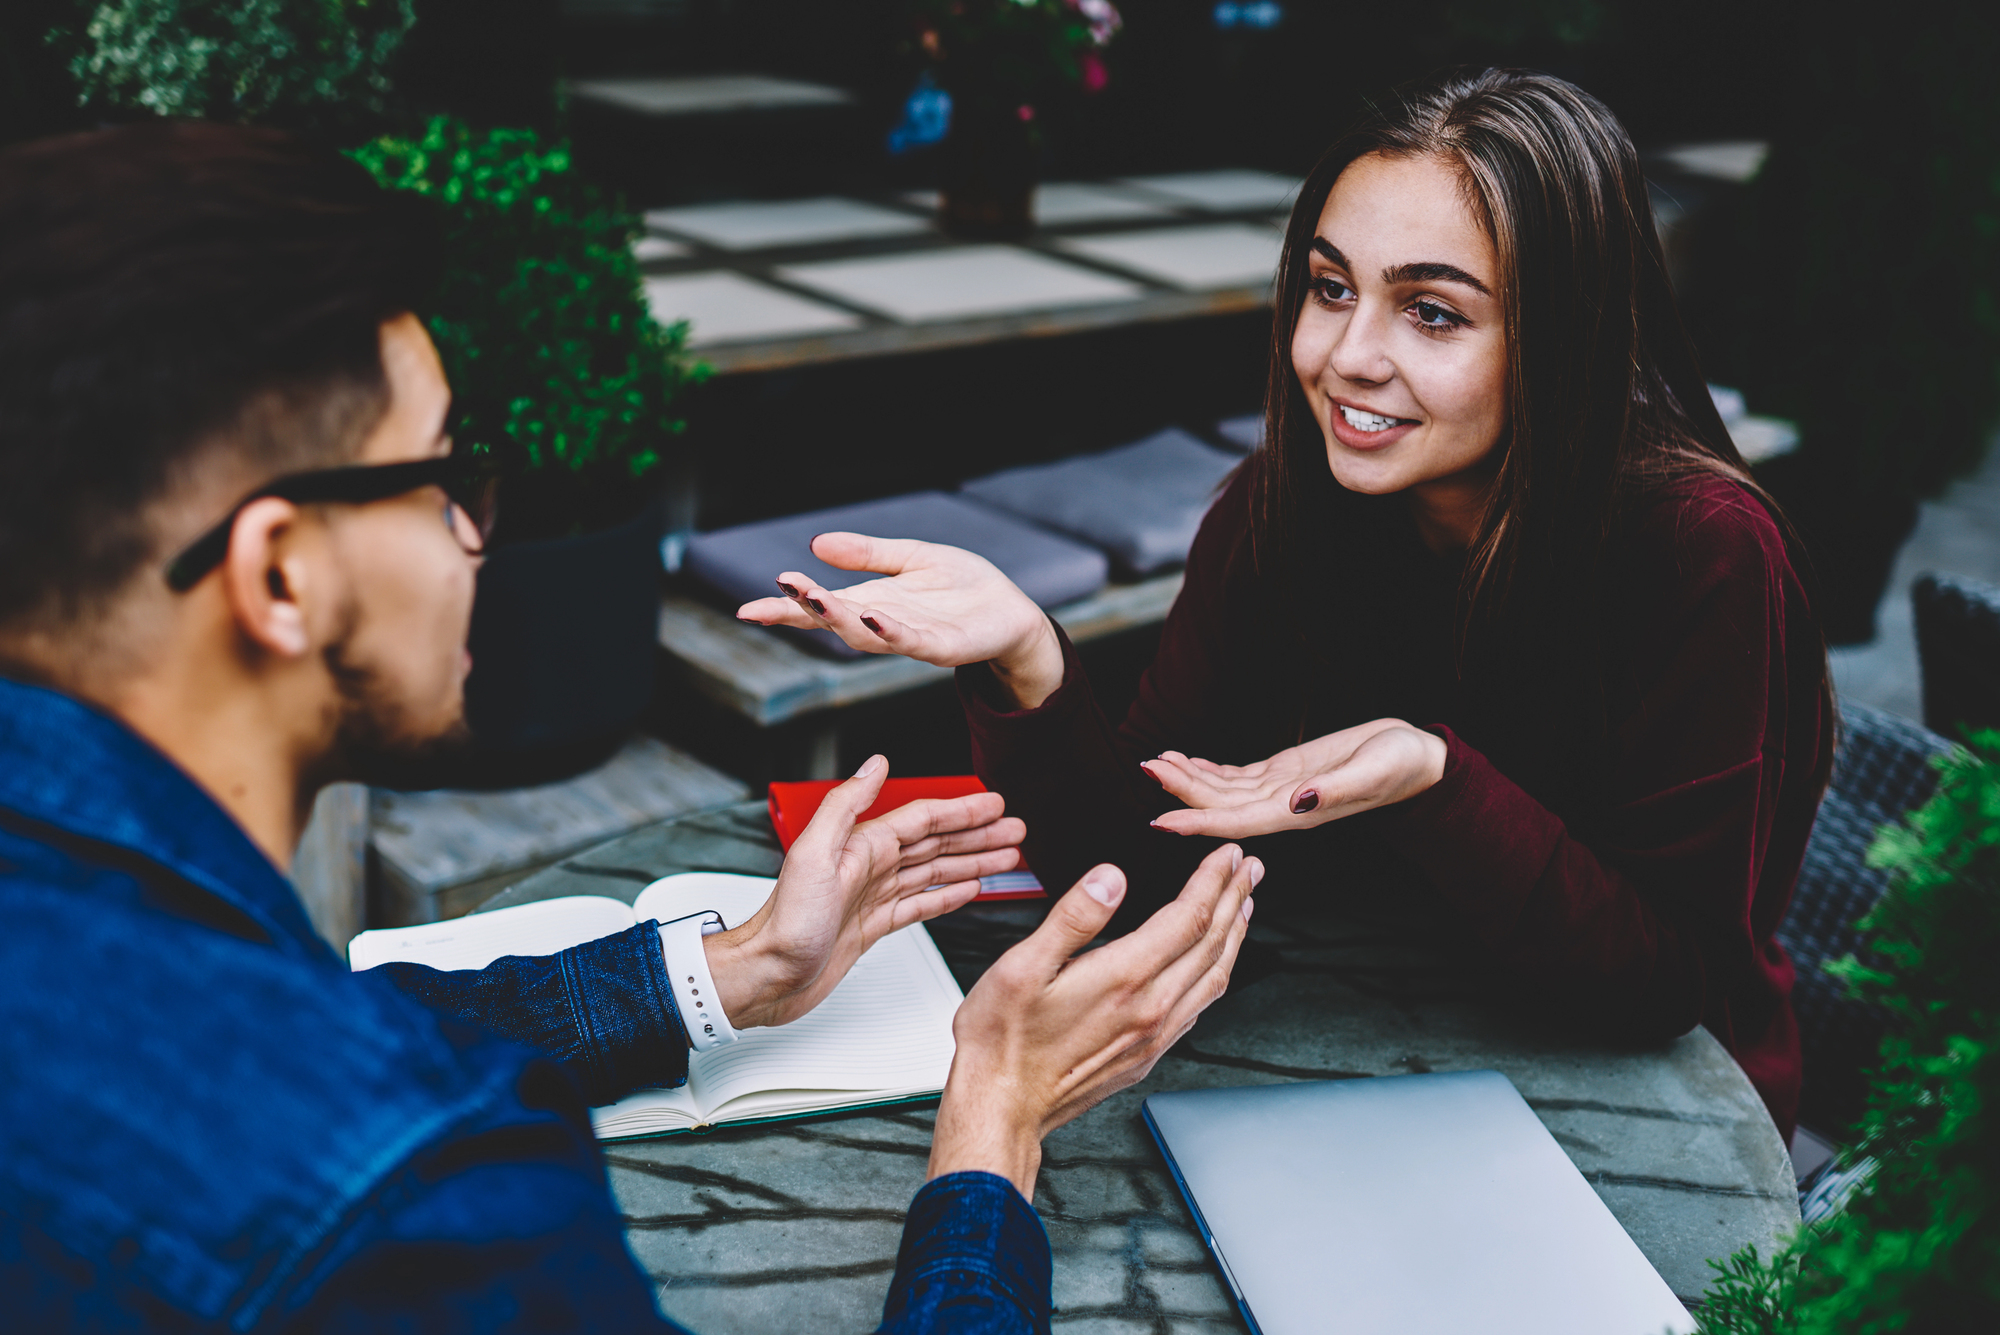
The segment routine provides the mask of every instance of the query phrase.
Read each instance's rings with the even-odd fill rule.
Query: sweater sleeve
[[[1449,728],[1433,727],[1449,747],[1443,778],[1425,793],[1383,813],[1382,833],[1426,873],[1502,971],[1526,990],[1592,1004],[1611,1027],[1641,1040],[1677,1036],[1707,1017],[1730,1015],[1729,993],[1756,965],[1776,915],[1759,897],[1780,786],[1790,765],[1795,782],[1814,768],[1828,723],[1822,718],[1809,735],[1786,735],[1799,704],[1816,719],[1816,705],[1788,698],[1801,678],[1786,625],[1807,612],[1774,523],[1733,487],[1734,500],[1706,509],[1657,546],[1669,558],[1637,576],[1628,605],[1640,610],[1626,658],[1635,665],[1632,704],[1614,724],[1610,793],[1586,839]]]
[[[984,663],[958,668],[958,688],[970,731],[975,768],[988,787],[1006,796],[1009,812],[1026,821],[1025,860],[1052,894],[1059,894],[1098,863],[1111,862],[1125,871],[1133,889],[1111,930],[1123,931],[1176,894],[1213,840],[1184,838],[1150,828],[1151,819],[1177,804],[1138,765],[1168,748],[1206,755],[1217,704],[1225,704],[1223,652],[1228,577],[1248,530],[1247,474],[1241,470],[1206,516],[1190,553],[1183,586],[1163,628],[1160,648],[1141,680],[1139,695],[1123,723],[1115,728],[1099,704],[1073,645],[1057,626],[1064,659],[1063,683],[1038,709],[1019,709]]]

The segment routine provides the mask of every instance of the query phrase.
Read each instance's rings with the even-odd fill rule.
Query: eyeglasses
[[[165,568],[166,583],[176,592],[187,592],[225,559],[234,522],[242,509],[261,498],[278,498],[297,504],[320,503],[363,504],[399,496],[426,486],[439,486],[448,497],[443,514],[445,524],[469,554],[482,551],[497,514],[497,476],[476,456],[457,454],[394,464],[349,466],[282,476],[242,498],[221,521],[183,551]],[[476,539],[468,543],[460,518]]]

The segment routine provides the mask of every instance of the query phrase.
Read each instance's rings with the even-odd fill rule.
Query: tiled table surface
[[[1284,216],[1297,182],[1268,172],[1228,170],[1094,182],[1049,183],[1037,190],[1037,234],[1018,244],[964,244],[945,238],[934,227],[935,196],[914,193],[869,199],[836,196],[774,201],[728,201],[654,210],[645,214],[649,234],[637,244],[650,305],[661,321],[689,320],[691,345],[721,372],[773,368],[895,351],[912,351],[1253,308],[1267,301]]]
[[[1267,883],[1252,936],[1275,948],[1281,967],[1218,1003],[1142,1083],[1049,1137],[1035,1199],[1054,1246],[1055,1329],[1072,1333],[1242,1330],[1241,1325],[1137,1115],[1141,1099],[1156,1090],[1488,1068],[1506,1073],[1676,1293],[1696,1298],[1711,1278],[1705,1262],[1754,1243],[1767,1252],[1799,1221],[1788,1158],[1754,1090],[1705,1030],[1651,1050],[1605,1048],[1476,1000],[1459,972],[1401,943],[1394,929],[1333,917],[1321,895],[1281,895]],[[933,1113],[922,1108],[605,1146],[633,1252],[658,1285],[662,1310],[703,1334],[868,1331],[878,1319],[908,1200],[922,1182]],[[665,821],[538,874],[494,899],[489,908],[579,892],[632,898],[654,876],[696,868],[773,875],[781,862],[760,802]],[[1040,905],[1007,904],[966,909],[933,925],[933,933],[963,986],[1034,924]]]

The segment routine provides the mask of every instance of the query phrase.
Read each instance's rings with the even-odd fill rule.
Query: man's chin
[[[441,730],[425,734],[370,726],[375,720],[353,720],[344,728],[331,763],[330,778],[389,788],[413,789],[440,786],[442,776],[455,770],[455,762],[472,748],[473,736],[462,715]]]

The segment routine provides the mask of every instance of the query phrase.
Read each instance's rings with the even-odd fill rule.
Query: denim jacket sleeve
[[[1006,1179],[985,1172],[960,1172],[936,1178],[918,1192],[909,1211],[879,1335],[1049,1335],[1051,1317],[1051,1256],[1046,1234],[1034,1209]]]
[[[687,1076],[688,1043],[668,982],[656,922],[651,922],[544,957],[507,956],[479,970],[445,972],[410,963],[382,964],[372,971],[427,1007],[481,1026],[539,1050],[565,1065],[591,1105],[609,1104],[638,1088],[680,1086]]]

